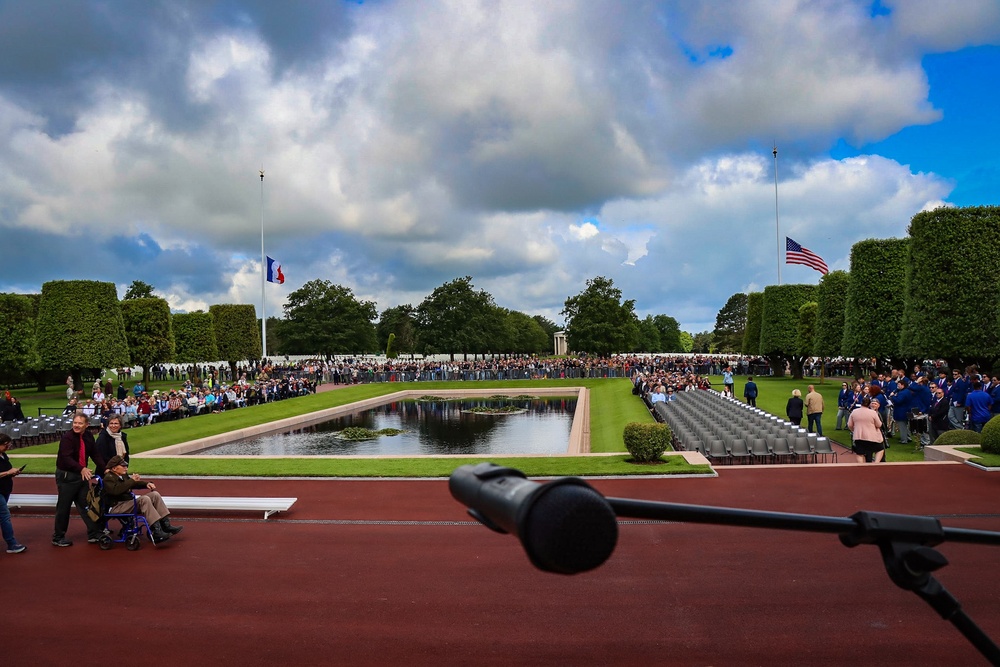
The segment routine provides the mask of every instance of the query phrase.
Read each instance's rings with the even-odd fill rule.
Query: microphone
[[[594,569],[605,562],[616,546],[618,531],[616,514],[607,500],[581,478],[563,477],[543,485],[528,480],[522,471],[486,462],[475,465],[462,465],[450,475],[449,488],[454,498],[466,506],[471,516],[496,532],[516,534],[533,565],[544,571],[565,574],[574,574]]]

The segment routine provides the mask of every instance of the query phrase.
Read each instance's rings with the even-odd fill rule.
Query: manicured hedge
[[[909,239],[870,239],[856,243],[851,249],[850,278],[847,292],[844,330],[841,351],[843,356],[853,358],[895,359],[899,357],[899,334],[900,322],[903,314],[905,270]]]
[[[936,445],[977,445],[981,444],[981,437],[979,433],[970,430],[959,429],[955,430],[950,430],[940,434],[933,444]]]
[[[72,371],[78,383],[83,369],[103,369],[129,365],[129,355],[120,306],[115,285],[109,282],[78,280],[74,281],[54,281],[43,283],[36,330],[36,341],[43,368]]]
[[[961,360],[988,363],[995,359],[1000,351],[1000,219],[1000,207],[943,208],[919,213],[912,218],[910,225],[910,256],[905,275],[905,305],[900,333],[900,351],[907,356],[917,358],[943,358],[955,363]]]
[[[660,423],[642,423],[632,422],[625,425],[623,435],[624,443],[627,450],[632,456],[634,461],[638,463],[645,463],[658,461],[665,451],[671,448],[672,433],[668,425]]]
[[[802,305],[813,300],[816,289],[815,285],[800,284],[768,285],[764,291],[761,321],[760,346],[760,354],[765,355],[793,356],[798,354],[798,336],[799,310]]]
[[[983,428],[980,441],[981,447],[984,452],[995,454],[1000,454],[1000,415],[992,418]]]
[[[843,339],[847,293],[850,282],[850,275],[846,271],[838,270],[827,274],[820,279],[816,295],[818,306],[815,328],[815,339],[813,354],[817,356],[828,357],[840,356]]]
[[[761,320],[763,305],[764,292],[754,292],[748,294],[747,309],[747,319],[745,333],[742,348],[742,353],[749,355],[756,355],[760,354],[760,342]]]

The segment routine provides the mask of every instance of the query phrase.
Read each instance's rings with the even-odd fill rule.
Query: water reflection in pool
[[[566,452],[576,404],[576,397],[521,400],[470,399],[431,402],[397,401],[291,432],[232,443],[197,452],[204,455],[438,455],[469,454],[561,454]],[[378,430],[389,428],[405,430],[402,434],[358,442],[340,440],[333,434],[349,426]],[[463,412],[474,406],[500,407],[506,404],[525,408],[528,412],[508,415],[486,415]]]

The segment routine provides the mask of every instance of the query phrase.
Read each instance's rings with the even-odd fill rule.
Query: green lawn
[[[957,450],[977,456],[971,462],[987,467],[996,467],[1000,468],[1000,454],[987,453],[982,451],[980,447],[959,447]]]
[[[131,451],[139,453],[179,443],[408,389],[432,393],[436,390],[468,387],[483,388],[524,388],[528,394],[533,386],[587,386],[590,390],[591,451],[595,453],[625,452],[622,435],[625,424],[632,421],[652,422],[653,418],[640,400],[631,394],[631,384],[627,379],[568,380],[485,382],[433,382],[365,384],[245,409],[153,425],[128,431]],[[149,474],[262,475],[267,476],[447,476],[456,466],[483,459],[414,458],[374,459],[213,459],[202,457],[179,457],[141,461],[142,472]],[[534,457],[491,459],[523,470],[531,475],[566,475],[709,473],[710,466],[689,466],[677,457],[670,457],[668,465],[638,466],[626,463],[624,454],[619,457]],[[16,461],[18,454],[55,454],[56,442],[14,450],[12,460]],[[54,459],[22,459],[30,464],[31,472],[54,472]],[[33,405],[55,406],[64,395],[51,393],[43,397],[34,396]],[[165,389],[171,383],[158,383]]]

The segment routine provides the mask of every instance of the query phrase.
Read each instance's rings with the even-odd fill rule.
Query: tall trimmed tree
[[[43,283],[36,330],[36,338],[42,365],[47,369],[69,371],[72,375],[77,390],[82,389],[82,374],[84,369],[98,375],[104,368],[115,368],[129,364],[129,355],[120,305],[115,284],[108,282],[77,280],[73,281],[54,281]]]
[[[190,313],[182,313],[174,314],[172,318],[172,331],[175,344],[175,359],[178,363],[194,365],[192,379],[198,386],[202,385],[198,363],[220,360],[220,355],[216,344],[212,314],[198,310]]]
[[[747,295],[747,317],[745,331],[742,346],[742,353],[746,355],[761,355],[760,346],[761,322],[764,292],[754,292]]]
[[[262,352],[261,339],[254,306],[249,304],[219,304],[210,306],[209,311],[213,319],[213,326],[219,358],[229,363],[233,379],[237,377],[237,364],[242,361],[260,360]]]
[[[905,301],[899,343],[901,353],[909,358],[946,358],[953,368],[961,368],[970,363],[976,363],[987,369],[993,368],[1000,353],[1000,207],[943,208],[919,213],[912,218],[909,228],[910,243],[905,275]]]
[[[846,301],[844,333],[841,349],[842,356],[852,358],[873,358],[882,366],[900,361],[899,330],[904,308],[905,269],[909,243],[909,239],[870,239],[855,243],[851,250],[850,275]]]
[[[154,297],[124,299],[121,304],[123,321],[132,365],[140,365],[143,370],[143,385],[149,385],[149,370],[152,365],[171,361],[174,355],[174,341],[172,331],[172,321],[169,305],[165,299]]]
[[[815,327],[815,343],[813,354],[820,357],[836,357],[841,355],[844,332],[844,322],[847,294],[850,278],[846,271],[836,270],[825,275],[820,279],[817,289],[817,300],[818,306]]]
[[[760,354],[767,357],[775,374],[779,376],[783,375],[786,361],[794,378],[802,379],[802,363],[808,355],[800,353],[798,336],[800,316],[799,311],[803,304],[814,300],[816,286],[804,284],[768,285],[763,292],[760,343]]]
[[[812,356],[815,345],[816,323],[818,308],[818,303],[814,301],[810,301],[799,307],[799,317],[797,333],[797,352],[799,356],[806,357]]]

